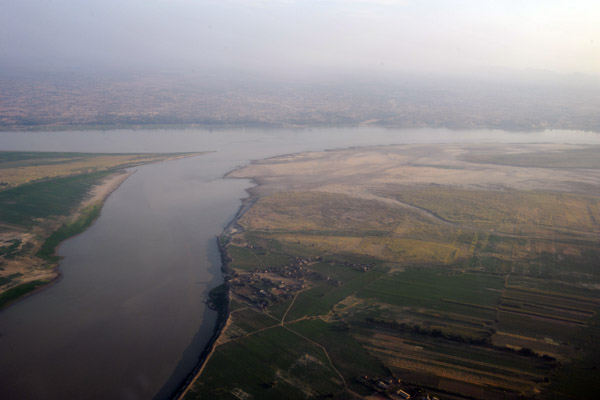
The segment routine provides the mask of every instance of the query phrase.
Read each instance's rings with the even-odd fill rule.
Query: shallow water
[[[51,287],[20,302],[0,313],[0,397],[4,399],[54,399],[75,398],[98,399],[128,399],[169,398],[194,367],[214,328],[216,315],[203,304],[210,289],[221,282],[220,263],[215,238],[235,214],[250,182],[243,180],[221,179],[225,173],[252,160],[287,153],[355,146],[406,143],[493,142],[544,142],[600,144],[600,134],[586,132],[554,131],[526,133],[482,130],[452,131],[435,129],[391,130],[376,128],[329,128],[306,130],[139,130],[0,133],[0,150],[127,152],[216,151],[207,155],[139,167],[109,198],[95,224],[84,233],[65,242],[60,247],[62,279]]]

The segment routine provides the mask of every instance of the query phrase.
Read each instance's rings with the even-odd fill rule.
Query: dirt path
[[[291,303],[284,314],[281,320],[281,326],[283,326],[285,322],[284,322],[287,315],[290,310],[294,304],[297,297],[300,293],[305,291],[309,289],[303,289],[301,290],[296,292],[293,299]]]
[[[340,378],[344,386],[344,390],[348,390],[346,382],[344,378],[340,372],[335,368],[327,351],[325,347],[316,342],[315,342],[301,334],[288,327],[284,325],[282,325],[284,328],[302,338],[314,345],[322,349],[324,353],[327,358],[329,363],[332,370],[336,372]]]

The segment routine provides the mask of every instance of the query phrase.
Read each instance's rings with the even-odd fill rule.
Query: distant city
[[[509,130],[563,129],[600,131],[600,82],[582,75],[563,75],[542,71],[530,71],[511,75],[463,75],[459,77],[395,76],[340,76],[330,79],[312,80],[308,78],[273,78],[220,74],[213,76],[206,74],[191,75],[141,74],[124,76],[73,74],[0,74],[0,130],[13,130],[91,126],[96,127],[183,125],[196,125],[206,127],[299,127],[372,125],[395,128],[421,127],[466,128],[495,128]]]

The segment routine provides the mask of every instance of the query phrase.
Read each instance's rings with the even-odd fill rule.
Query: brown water
[[[243,180],[225,180],[221,178],[228,171],[251,160],[286,153],[363,145],[402,143],[463,142],[563,142],[600,143],[600,135],[591,133],[554,131],[531,133],[510,133],[498,131],[394,130],[372,128],[353,129],[279,130],[150,130],[14,133],[0,133],[0,150],[128,152],[217,151],[202,156],[140,167],[108,199],[97,222],[84,233],[65,242],[60,247],[62,279],[56,284],[0,313],[0,399],[130,399],[169,398],[192,370],[214,329],[216,315],[203,304],[209,290],[221,282],[219,257],[214,238],[235,214],[250,182]]]

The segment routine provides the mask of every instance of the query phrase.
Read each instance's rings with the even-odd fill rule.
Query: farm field
[[[59,243],[67,238],[85,230],[99,215],[103,202],[130,174],[125,169],[148,163],[166,160],[194,154],[123,154],[61,153],[41,152],[0,152],[0,309],[30,292],[49,283],[59,275],[56,269],[58,258],[54,253]]]
[[[220,238],[228,261],[224,271],[232,306],[230,318],[204,368],[186,393],[185,398],[275,398],[286,391],[286,397],[356,399],[372,396],[379,398],[499,399],[592,398],[599,388],[598,344],[600,299],[600,225],[600,175],[592,169],[509,166],[483,162],[481,146],[396,146],[293,155],[260,161],[231,175],[254,178],[261,184],[251,192],[257,201]],[[309,356],[319,359],[328,370],[317,379],[307,371],[298,374],[294,383],[281,371],[292,371]],[[518,151],[537,155],[531,163],[547,162],[543,151],[555,153],[576,151],[570,148],[518,145]],[[315,349],[269,361],[283,331],[288,352],[314,344]],[[489,154],[515,153],[515,146],[485,146]],[[216,372],[227,357],[227,377]],[[243,363],[232,355],[246,348]],[[259,380],[245,379],[250,374],[262,374]],[[470,152],[477,153],[477,162],[468,161]],[[326,175],[335,164],[335,177]],[[271,334],[272,342],[259,340]]]

